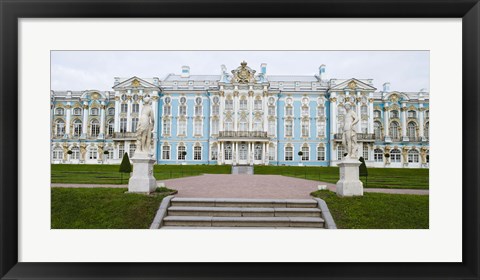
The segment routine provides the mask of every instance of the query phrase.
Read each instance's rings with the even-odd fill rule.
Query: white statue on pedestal
[[[352,158],[357,158],[358,148],[356,126],[359,120],[355,112],[351,108],[351,104],[345,104],[346,113],[344,123],[342,139],[342,142],[345,148],[347,153],[347,157]]]
[[[153,111],[151,105],[150,97],[148,95],[144,97],[144,103],[139,120],[139,124],[138,124],[136,133],[137,143],[137,148],[139,152],[144,153],[149,153],[151,149],[151,142],[152,134],[154,127],[154,118]]]

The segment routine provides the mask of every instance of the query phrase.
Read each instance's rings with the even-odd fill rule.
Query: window
[[[195,136],[201,136],[202,134],[202,120],[195,120]]]
[[[390,129],[389,133],[391,138],[394,139],[398,139],[399,135],[399,125],[396,121],[390,123]]]
[[[108,115],[113,116],[115,113],[115,108],[109,108],[108,111]]]
[[[364,160],[369,160],[369,154],[368,145],[367,143],[363,143],[363,156]]]
[[[302,120],[301,128],[302,136],[303,137],[308,137],[309,135],[309,121],[307,120]]]
[[[182,96],[180,99],[180,103],[183,104],[187,103],[186,102],[186,97]]]
[[[320,137],[324,137],[325,133],[325,123],[322,121],[317,121],[317,136]]]
[[[302,109],[302,116],[308,116],[309,114],[309,108],[307,106],[303,106]]]
[[[426,122],[424,128],[424,135],[428,140],[429,136],[429,122]]]
[[[408,113],[408,118],[416,118],[416,111],[412,110],[409,110]]]
[[[166,145],[163,145],[162,148],[162,159],[165,160],[170,160],[170,146]]]
[[[268,123],[268,134],[271,136],[275,136],[276,125],[274,120],[270,120]]]
[[[325,147],[321,146],[319,147],[317,147],[317,160],[320,161],[325,161]]]
[[[325,115],[325,110],[324,106],[319,106],[317,109],[317,116],[320,117],[324,117]]]
[[[136,144],[130,144],[129,147],[129,155],[130,157],[134,157],[136,148]]]
[[[131,128],[132,132],[136,132],[138,124],[139,119],[137,118],[132,118],[132,126]]]
[[[202,98],[200,97],[196,97],[195,100],[196,105],[201,105],[202,103]]]
[[[429,110],[426,110],[425,113],[426,118],[429,119]]]
[[[166,96],[164,100],[165,102],[165,104],[170,104],[171,100],[172,99],[168,96]]]
[[[106,155],[107,159],[113,159],[114,156],[113,147],[110,146],[107,148],[108,154]]]
[[[98,120],[95,119],[91,121],[91,125],[90,134],[92,137],[97,137],[99,135],[100,127]]]
[[[200,105],[196,105],[195,108],[195,116],[202,116],[202,108],[204,108]]]
[[[284,114],[287,116],[293,116],[293,107],[289,106],[287,106],[285,110],[286,113]]]
[[[374,113],[374,117],[377,118],[381,118],[381,112],[379,110],[375,110]]]
[[[225,160],[232,160],[232,147],[231,143],[226,143],[225,145],[224,152],[225,156]]]
[[[286,147],[285,150],[285,161],[293,161],[293,147]]]
[[[397,163],[401,162],[401,154],[400,150],[396,149],[392,149],[390,153],[390,156],[391,162],[397,162]]]
[[[246,110],[247,108],[247,100],[245,99],[241,99],[240,102],[240,110]]]
[[[91,111],[91,115],[97,116],[99,114],[99,110],[96,108],[92,108]]]
[[[170,116],[171,114],[171,106],[169,105],[164,105],[163,110],[164,115],[166,116]]]
[[[97,148],[92,146],[93,147],[89,147],[89,151],[88,156],[89,159],[97,159],[98,155],[98,153]]]
[[[127,113],[128,111],[128,104],[124,103],[122,103],[121,106],[121,113]]]
[[[413,150],[413,149],[409,151],[408,152],[408,162],[411,163],[418,163],[419,161],[419,152],[417,150]]]
[[[113,119],[108,121],[108,125],[107,134],[110,136],[112,136],[114,132],[114,121]]]
[[[138,103],[134,103],[133,105],[132,103],[132,112],[135,113],[139,113],[139,105]]]
[[[170,135],[171,131],[171,124],[169,119],[163,119],[162,125],[163,131],[163,135],[166,136]]]
[[[302,149],[302,153],[301,160],[304,161],[309,161],[309,147],[307,146],[303,146]]]
[[[178,146],[177,151],[177,159],[180,160],[185,160],[186,156],[186,150],[185,146],[181,145],[182,146]]]
[[[242,118],[239,123],[239,129],[237,130],[242,131],[248,131],[247,124],[247,123],[246,119]]]
[[[55,115],[64,115],[64,109],[62,108],[56,108],[55,111]]]
[[[126,132],[127,130],[127,119],[125,118],[121,118],[120,121],[120,132]]]
[[[212,134],[218,134],[219,130],[219,121],[218,119],[214,119],[213,121],[212,119]]]
[[[219,97],[218,96],[214,96],[213,98],[213,102],[216,104],[220,103],[219,102]]]
[[[253,130],[256,131],[261,131],[263,130],[262,126],[262,122],[260,118],[259,120],[258,118],[254,120],[254,125]]]
[[[275,161],[275,147],[272,145],[270,145],[269,148],[269,160],[273,161],[274,159]]]
[[[257,110],[262,110],[262,101],[261,99],[257,99],[255,100],[254,101],[254,109]]]
[[[410,139],[411,137],[410,141],[414,140],[416,136],[416,124],[413,122],[409,122],[408,125],[407,135]]]
[[[271,116],[275,116],[275,107],[273,106],[269,106],[268,109],[268,115]]]
[[[262,144],[255,144],[254,149],[254,160],[262,160]]]
[[[124,102],[127,98],[126,94],[123,94],[121,97],[121,98]]]
[[[224,125],[224,127],[225,131],[233,131],[233,124],[231,119],[226,119]]]
[[[366,105],[362,105],[361,108],[361,115],[368,115],[368,107]]]
[[[81,108],[74,108],[73,111],[73,115],[79,116],[80,114],[81,116]]]
[[[375,139],[379,140],[380,138],[381,140],[381,123],[377,121],[375,122],[374,123],[374,129]]]
[[[344,145],[338,145],[337,150],[337,160],[342,160],[344,158],[345,150],[343,146]]]
[[[393,118],[399,118],[399,112],[396,110],[392,110],[390,113],[390,117]]]
[[[186,134],[186,120],[179,120],[178,135],[180,135],[185,136]]]
[[[218,160],[218,146],[219,145],[215,144],[213,146],[212,144],[211,153],[211,160]]]
[[[293,121],[291,120],[286,120],[285,123],[285,137],[292,137],[293,135]]]
[[[179,115],[182,116],[186,116],[186,110],[187,112],[186,107],[185,105],[180,105],[179,108]]]
[[[231,99],[226,99],[225,102],[225,109],[228,110],[233,110],[233,100]]]
[[[212,108],[212,114],[215,115],[219,115],[219,106],[217,105],[213,105]]]
[[[273,97],[269,97],[268,101],[269,105],[273,105],[275,101],[275,98]]]
[[[64,136],[65,132],[65,122],[61,119],[60,119],[56,121],[56,136],[59,137],[60,137]]]
[[[118,147],[119,154],[119,158],[122,158],[124,155],[125,151],[124,146],[123,144],[119,144]]]
[[[70,154],[70,159],[74,160],[78,160],[79,158],[80,153],[79,148],[80,147],[72,147],[71,152],[72,150],[71,156]]]
[[[78,119],[77,118],[74,122],[73,126],[74,134],[75,137],[79,137],[82,133],[82,121]]]
[[[134,94],[133,96],[133,100],[136,101],[137,101],[139,97],[138,94]]]
[[[374,161],[377,162],[383,162],[383,151],[380,149],[375,149],[374,152]]]
[[[202,150],[201,146],[195,146],[194,149],[194,160],[202,160]]]
[[[53,160],[62,160],[63,158],[63,149],[60,147],[55,147],[52,152],[53,153],[52,158],[53,156]]]

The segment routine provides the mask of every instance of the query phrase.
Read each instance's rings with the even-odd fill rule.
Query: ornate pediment
[[[336,85],[331,87],[330,90],[348,90],[353,92],[358,90],[361,91],[373,91],[377,89],[368,84],[360,80],[353,78],[351,79],[345,80]]]
[[[254,75],[256,71],[247,66],[247,62],[243,61],[241,64],[241,66],[234,70],[232,70],[233,78],[232,77],[232,82],[240,83],[241,84],[254,83],[255,81]]]

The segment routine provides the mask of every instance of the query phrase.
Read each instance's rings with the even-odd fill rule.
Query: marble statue
[[[422,147],[420,151],[421,159],[422,164],[426,164],[427,162],[427,152],[428,148],[426,147]]]
[[[346,149],[347,157],[352,158],[357,158],[358,147],[357,140],[356,130],[356,126],[359,120],[354,110],[351,110],[351,105],[347,104],[345,105],[346,113],[344,123],[342,139],[342,143]]]
[[[149,153],[151,149],[151,142],[152,134],[154,127],[154,116],[153,111],[151,105],[151,101],[149,96],[145,96],[143,99],[144,102],[142,110],[140,115],[139,122],[136,133],[137,143],[136,145],[139,152]]]

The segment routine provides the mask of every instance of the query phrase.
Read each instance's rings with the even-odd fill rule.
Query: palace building
[[[153,136],[154,157],[158,164],[279,165],[334,166],[343,158],[342,131],[346,103],[351,104],[359,119],[357,130],[359,153],[370,167],[429,168],[429,92],[422,90],[415,92],[392,91],[386,82],[381,90],[377,90],[370,79],[326,79],[326,65],[320,66],[317,74],[309,76],[287,76],[267,75],[267,64],[261,64],[258,72],[244,62],[237,68],[229,71],[222,65],[218,75],[191,75],[189,66],[183,66],[180,75],[170,74],[163,78],[114,78],[113,91],[86,90],[82,91],[51,91],[51,151],[52,163],[91,164],[119,164],[124,153],[134,156],[136,139],[135,135],[144,96],[150,95],[156,121]]]

